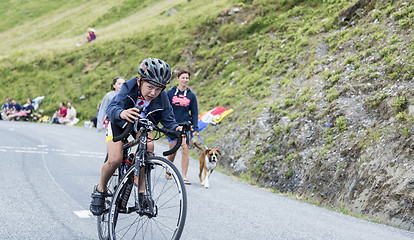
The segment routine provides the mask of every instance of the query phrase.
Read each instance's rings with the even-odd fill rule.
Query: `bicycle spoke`
[[[125,235],[120,238],[123,239],[123,238],[127,233],[129,229],[131,229],[136,222],[136,220],[134,220],[134,222],[127,226],[124,227],[126,228],[122,228],[117,231],[120,232],[126,232],[123,234]]]

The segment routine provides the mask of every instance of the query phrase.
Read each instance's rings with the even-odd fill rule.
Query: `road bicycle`
[[[108,183],[108,192],[105,202],[104,213],[98,217],[98,233],[100,240],[133,239],[180,239],[185,223],[187,210],[187,198],[185,186],[181,175],[175,165],[165,158],[157,156],[147,150],[147,142],[159,140],[163,135],[174,136],[178,139],[178,143],[170,150],[163,152],[164,156],[170,155],[178,150],[181,145],[181,137],[179,133],[155,125],[147,118],[136,119],[135,124],[129,124],[120,136],[114,137],[113,141],[123,140],[123,161]],[[139,133],[137,138],[131,141],[127,140],[131,132]],[[154,132],[154,139],[148,138],[147,132]],[[143,186],[143,193],[139,193],[139,185]],[[136,147],[135,153],[130,153]]]

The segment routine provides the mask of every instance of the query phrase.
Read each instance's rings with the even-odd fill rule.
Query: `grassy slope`
[[[173,65],[187,65],[186,58],[177,56],[186,49],[194,54],[197,61],[191,68],[203,71],[195,81],[201,82],[199,89],[204,91],[206,87],[218,96],[212,99],[207,96],[200,96],[200,100],[204,105],[204,110],[216,105],[228,106],[244,97],[244,90],[250,85],[251,79],[261,79],[247,92],[254,98],[270,96],[270,92],[268,86],[272,84],[271,75],[285,68],[282,58],[288,59],[299,52],[304,44],[296,35],[297,23],[291,24],[288,16],[277,11],[291,8],[296,1],[287,1],[280,7],[271,1],[260,1],[241,3],[214,1],[198,1],[189,3],[185,1],[163,1],[152,4],[148,1],[142,1],[139,8],[131,12],[131,1],[80,1],[70,4],[53,4],[46,9],[32,10],[34,16],[21,19],[19,14],[5,22],[0,23],[0,29],[4,29],[8,26],[15,26],[0,33],[1,42],[0,55],[7,59],[2,63],[6,77],[3,81],[13,80],[13,88],[0,90],[0,99],[10,96],[15,97],[22,103],[26,97],[41,95],[47,96],[43,105],[46,112],[51,112],[59,101],[75,101],[82,118],[88,118],[94,114],[86,113],[94,107],[106,90],[108,81],[118,74],[131,77],[134,73],[138,60],[148,56],[156,56],[166,58]],[[264,41],[261,45],[275,44],[273,40],[268,41],[266,36],[255,34],[281,30],[284,38],[294,39],[284,51],[268,58],[270,48],[255,56],[258,42]],[[217,24],[217,14],[229,8],[232,4],[248,9],[244,21],[250,23],[242,27],[236,23]],[[97,29],[98,40],[93,44],[79,48],[74,47],[75,43],[81,41],[85,38],[84,30],[88,25]],[[329,9],[320,9],[318,13],[321,19],[334,15],[337,11],[328,12]],[[18,8],[21,13],[33,7],[23,2]],[[169,16],[163,13],[175,6],[179,13]],[[237,83],[224,89],[220,86],[225,83],[230,80]],[[29,81],[22,81],[26,74],[35,80],[31,85]],[[312,1],[303,7],[316,6],[322,1]],[[348,4],[341,3],[332,5],[340,9]],[[217,76],[223,69],[227,70],[217,80]],[[123,9],[129,10],[121,16],[118,13]],[[305,28],[313,28],[312,23],[306,23]],[[86,101],[78,101],[82,95],[86,96]],[[236,54],[236,60],[225,63]],[[18,89],[29,87],[23,94]],[[282,40],[276,38],[276,44],[281,45]],[[166,51],[159,51],[159,44]],[[260,63],[255,67],[251,67],[254,62]],[[328,23],[318,24],[316,29],[320,27]],[[159,42],[155,45],[150,43],[155,40]],[[11,5],[3,7],[11,10]],[[228,75],[236,72],[235,77]],[[192,35],[196,37],[195,42]]]
[[[41,12],[34,18],[19,19],[16,15],[14,26],[0,33],[1,43],[0,54],[3,58],[1,70],[4,77],[1,83],[10,87],[0,89],[0,98],[13,97],[24,103],[26,98],[42,95],[46,96],[42,106],[47,114],[51,112],[56,108],[58,101],[73,101],[82,119],[88,119],[94,115],[95,107],[102,97],[108,91],[111,79],[115,76],[121,75],[131,79],[136,73],[136,68],[139,61],[146,57],[157,57],[167,59],[174,67],[179,61],[178,54],[188,42],[191,37],[188,32],[180,30],[192,26],[194,19],[203,18],[204,11],[215,15],[229,4],[218,1],[197,1],[190,5],[184,0],[177,1],[158,1],[154,4],[149,1],[140,1],[140,5],[134,5],[137,1],[78,1],[78,4],[64,5]],[[97,30],[97,40],[92,44],[76,47],[76,43],[85,40],[86,30],[90,25]],[[164,13],[174,7],[179,12],[171,16]],[[5,29],[12,20],[0,23],[0,28]],[[22,3],[20,10],[31,6]],[[13,12],[14,6],[3,6]],[[128,9],[128,12],[118,13],[123,9]],[[82,95],[86,97],[83,101],[79,99]],[[130,5],[134,7],[131,12]]]

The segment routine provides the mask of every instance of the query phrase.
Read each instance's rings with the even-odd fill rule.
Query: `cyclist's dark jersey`
[[[126,125],[127,121],[120,118],[120,113],[124,110],[134,107],[137,100],[140,95],[141,97],[140,89],[137,83],[137,76],[123,84],[118,94],[112,99],[107,108],[106,113],[110,120],[112,122],[116,124],[122,128]],[[155,124],[161,123],[164,127],[171,130],[175,130],[178,126],[178,125],[174,117],[173,111],[168,99],[166,91],[162,91],[155,99],[151,100],[150,104],[146,109],[146,114],[155,110],[161,109],[161,111],[157,111],[153,113],[149,119]]]

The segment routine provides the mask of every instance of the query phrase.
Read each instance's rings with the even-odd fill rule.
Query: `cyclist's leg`
[[[113,140],[113,136],[117,136],[122,133],[122,129],[115,124],[108,122],[106,129],[106,140],[108,159],[103,165],[101,170],[101,174],[100,183],[97,189],[100,191],[105,192],[107,187],[107,183],[112,176],[115,171],[120,165],[122,162],[122,151],[123,145],[122,141],[114,142]]]
[[[115,142],[111,141],[107,143],[108,159],[103,166],[101,172],[101,177],[99,185],[95,187],[91,196],[92,200],[90,206],[90,211],[95,215],[101,215],[103,212],[107,188],[107,184],[109,180],[112,176],[117,167],[118,168],[122,161],[122,142]],[[120,153],[117,152],[120,151]]]
[[[114,142],[112,140],[108,142],[107,143],[108,160],[103,166],[101,172],[100,185],[99,183],[98,190],[104,193],[107,189],[107,184],[109,180],[112,176],[114,172],[119,166],[122,162],[122,141]]]
[[[152,132],[148,132],[147,151],[148,149],[148,151],[153,153],[154,151],[154,140],[153,142],[154,137]]]
[[[101,176],[99,185],[95,186],[91,196],[92,198],[90,206],[90,211],[95,215],[101,215],[103,212],[106,192],[107,190],[107,184],[109,180],[112,176],[114,172],[119,166],[122,162],[122,141],[116,142],[112,141],[113,134],[118,135],[120,128],[116,126],[112,126],[109,124],[106,132],[107,140],[107,146],[108,160],[104,164],[101,170]]]

